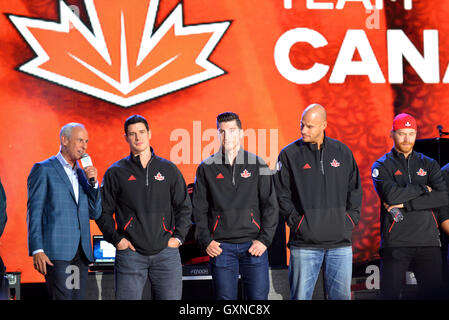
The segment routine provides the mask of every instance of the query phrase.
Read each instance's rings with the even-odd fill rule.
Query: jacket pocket
[[[295,230],[295,232],[296,234],[299,230],[304,218],[304,215],[302,215],[300,220]]]
[[[431,214],[432,212],[432,216],[435,222],[436,228],[439,229],[438,223],[434,213],[432,209]]]
[[[260,224],[256,221],[254,217],[254,214],[251,210],[251,219],[253,224],[257,226],[256,227],[260,230],[261,229]]]
[[[165,222],[165,217],[163,217],[162,220],[162,226],[165,232],[170,233],[172,236],[175,228],[176,227],[171,228],[167,227],[167,226]]]
[[[349,213],[346,212],[346,216],[349,221],[351,222],[352,228],[355,228],[355,224],[353,220],[349,214]]]
[[[314,208],[306,209],[295,229],[293,229],[293,240],[306,244],[320,244],[332,245],[346,243],[351,243],[352,233],[355,224],[351,217],[347,213],[345,207],[337,207],[333,208]]]
[[[133,222],[133,218],[132,216],[124,226],[123,229],[125,232],[130,225],[131,227],[132,220]]]
[[[256,236],[260,231],[262,226],[261,225],[260,216],[257,210],[245,209],[232,209],[228,210],[213,211],[209,223],[209,228],[212,238],[216,239],[227,240],[247,238]]]
[[[389,228],[388,229],[388,233],[390,234],[393,229],[394,225],[395,225],[396,221],[393,220],[393,221]]]
[[[219,222],[219,221],[221,217],[222,216],[218,215],[215,220],[214,225],[213,223],[212,233],[212,237],[214,237],[214,234],[218,226]]]

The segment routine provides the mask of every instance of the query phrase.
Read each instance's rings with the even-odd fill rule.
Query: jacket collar
[[[399,159],[403,161],[406,160],[405,156],[401,153],[396,150],[394,146],[391,150],[391,152],[395,158]],[[413,149],[410,155],[409,154],[409,159],[413,158],[415,153],[415,152]]]
[[[307,146],[309,150],[314,151],[323,150],[325,148],[326,144],[326,143],[328,139],[325,132],[324,133],[324,137],[323,142],[321,148],[322,149],[318,149],[317,144],[310,143],[308,142],[304,142],[302,138],[301,139],[301,143]]]
[[[235,159],[234,162],[234,164],[243,164],[244,162],[244,152],[242,147],[240,145],[240,149],[239,149]],[[230,164],[230,162],[226,152],[224,152],[223,148],[220,148],[219,155],[220,158],[223,164],[231,165]]]
[[[137,164],[140,164],[140,155],[134,156],[131,151],[129,157],[131,161]],[[156,157],[154,150],[150,145],[151,156],[150,160],[154,158],[155,157]]]

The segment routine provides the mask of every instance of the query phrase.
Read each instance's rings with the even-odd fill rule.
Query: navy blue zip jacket
[[[268,247],[272,242],[278,222],[278,206],[270,169],[260,157],[240,149],[233,164],[229,164],[226,156],[220,151],[202,162],[197,170],[193,194],[193,214],[196,225],[195,237],[204,250],[212,240],[234,243],[240,243],[254,240],[258,240]]]
[[[448,204],[447,188],[438,163],[434,160],[413,150],[407,159],[394,148],[375,162],[372,167],[372,180],[381,202],[380,208],[381,238],[381,248],[390,247],[409,247],[440,246],[437,209]],[[384,202],[390,205],[404,204],[403,213],[404,219],[396,223],[384,207]],[[431,193],[426,186],[432,187]]]
[[[185,181],[181,173],[173,163],[155,155],[151,147],[152,155],[150,160],[145,169],[141,164],[139,156],[135,157],[131,154],[110,166],[104,176],[101,189],[102,195],[102,215],[96,222],[107,241],[115,245],[123,238],[128,239],[140,254],[153,255],[166,248],[170,237],[176,237],[183,242],[192,224],[191,219],[192,208]],[[113,217],[114,212],[116,223]]]
[[[321,149],[317,149],[317,144],[306,143],[301,138],[284,147],[278,156],[277,172],[274,177],[280,209],[280,213],[285,219],[290,229],[289,246],[319,248],[333,248],[350,246],[352,242],[352,231],[359,222],[362,202],[362,187],[358,167],[352,153],[348,147],[339,141],[325,137]]]

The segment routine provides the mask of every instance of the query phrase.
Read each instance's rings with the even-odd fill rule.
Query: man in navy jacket
[[[376,161],[372,167],[372,179],[381,202],[380,222],[381,226],[381,244],[380,248],[381,264],[381,293],[383,299],[399,299],[405,280],[406,271],[412,270],[417,280],[421,299],[441,298],[442,274],[441,245],[438,221],[441,214],[436,208],[442,207],[448,204],[447,188],[439,167],[436,161],[413,150],[417,132],[416,120],[410,115],[403,113],[394,117],[392,130],[390,135],[394,142],[392,150]],[[399,217],[397,211],[401,211]]]
[[[301,120],[301,130],[302,138],[291,143],[280,152],[277,165],[277,173],[274,177],[281,215],[284,217],[290,229],[289,245],[291,254],[289,270],[289,276],[292,299],[305,300],[311,299],[317,278],[323,264],[324,281],[328,300],[351,300],[352,256],[352,231],[359,222],[362,200],[362,187],[358,167],[351,151],[346,145],[325,135],[327,123],[326,110],[321,105],[311,104],[303,113]]]
[[[193,212],[196,225],[195,235],[197,240],[211,258],[211,266],[216,295],[216,299],[236,300],[237,296],[238,275],[241,274],[246,296],[250,300],[268,300],[269,286],[269,269],[267,250],[271,243],[274,236],[278,221],[278,206],[273,182],[271,178],[271,171],[261,158],[244,150],[240,144],[243,134],[241,122],[237,114],[230,112],[225,112],[217,116],[217,127],[221,144],[221,150],[203,161],[199,166],[197,170],[193,196]]]
[[[156,155],[150,143],[152,134],[147,120],[139,115],[133,115],[126,119],[124,126],[125,139],[130,148],[130,154],[110,166],[104,175],[102,189],[103,208],[101,217],[96,221],[106,240],[116,246],[115,275],[116,300],[140,300],[147,278],[151,283],[153,298],[157,300],[180,300],[182,296],[182,268],[179,247],[183,242],[192,224],[191,217],[192,206],[184,178],[174,163]]]

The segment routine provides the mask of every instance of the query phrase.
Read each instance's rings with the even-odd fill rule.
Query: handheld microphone
[[[93,165],[92,161],[90,157],[86,152],[81,158],[80,160],[83,167],[84,168],[85,168],[89,166],[93,166]],[[95,185],[95,177],[94,179],[93,177],[89,179],[89,181],[92,187],[96,186]]]

